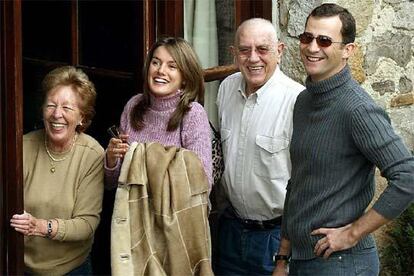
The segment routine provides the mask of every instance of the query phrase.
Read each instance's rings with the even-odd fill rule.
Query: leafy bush
[[[394,227],[386,232],[389,235],[390,241],[384,249],[382,253],[381,261],[385,274],[390,275],[403,276],[414,275],[414,204],[410,204],[412,205],[398,217],[395,221]]]

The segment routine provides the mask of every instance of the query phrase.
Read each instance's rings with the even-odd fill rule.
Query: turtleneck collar
[[[182,92],[183,91],[179,90],[175,93],[164,97],[157,97],[155,96],[151,93],[149,93],[150,97],[150,109],[157,111],[165,111],[173,109],[175,109],[179,102],[181,98]]]
[[[306,89],[312,93],[317,94],[327,93],[333,90],[336,88],[341,86],[352,78],[351,72],[349,67],[347,64],[340,72],[327,79],[320,81],[316,82],[312,82],[309,76],[307,77],[306,82]]]
[[[347,64],[340,72],[327,79],[315,82],[312,82],[309,76],[307,77],[306,82],[306,88],[308,92],[310,92],[313,97],[314,102],[312,103],[319,105],[328,102],[334,98],[341,93],[341,89],[336,88],[341,87],[346,83],[352,79],[351,70]]]

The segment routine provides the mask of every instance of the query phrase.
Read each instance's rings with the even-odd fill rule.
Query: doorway
[[[82,69],[96,86],[97,98],[95,109],[96,114],[87,133],[96,139],[105,149],[109,139],[106,129],[111,125],[118,124],[123,107],[130,97],[141,90],[141,71],[143,60],[144,37],[143,33],[143,1],[22,1],[22,31],[23,104],[23,132],[27,133],[35,129],[43,127],[41,111],[41,82],[46,73],[58,66],[67,65],[74,65]],[[94,274],[103,275],[110,274],[110,229],[114,191],[105,191],[100,224],[95,234],[95,241],[91,255]]]

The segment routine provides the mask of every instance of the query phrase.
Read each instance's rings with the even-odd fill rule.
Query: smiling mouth
[[[249,71],[254,73],[257,72],[261,71],[264,67],[265,66],[248,66]]]
[[[167,80],[160,78],[156,78],[158,77],[154,78],[153,77],[153,81],[158,84],[166,84],[169,82]]]
[[[322,57],[318,57],[306,56],[306,59],[311,62],[317,62],[323,60],[323,59]]]
[[[63,123],[50,123],[51,127],[54,129],[60,129],[65,127],[67,125]]]

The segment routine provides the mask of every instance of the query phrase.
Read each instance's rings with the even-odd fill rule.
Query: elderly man
[[[239,27],[235,36],[235,44],[232,48],[234,60],[240,71],[228,77],[221,83],[217,100],[225,166],[222,182],[225,194],[229,204],[220,219],[219,228],[218,255],[216,262],[216,275],[270,275],[274,268],[272,257],[279,247],[281,218],[284,203],[286,186],[290,176],[289,146],[292,132],[292,118],[293,108],[297,95],[305,88],[283,74],[278,65],[285,45],[278,41],[276,30],[271,22],[257,17],[243,22]]]
[[[297,97],[293,118],[293,133],[290,149],[292,164],[292,174],[288,185],[283,218],[281,249],[276,257],[277,267],[274,274],[286,275],[285,269],[288,256],[291,251],[291,262],[289,268],[289,275],[379,275],[379,260],[374,240],[370,233],[400,214],[414,200],[414,159],[400,138],[395,133],[386,114],[359,85],[352,77],[347,61],[355,47],[355,20],[347,10],[335,4],[323,4],[313,10],[307,19],[304,33],[300,35],[300,45],[301,57],[308,76],[306,83],[306,90]],[[381,173],[388,181],[388,186],[371,208],[366,210],[373,197],[375,189],[374,172],[376,167],[380,168]]]

